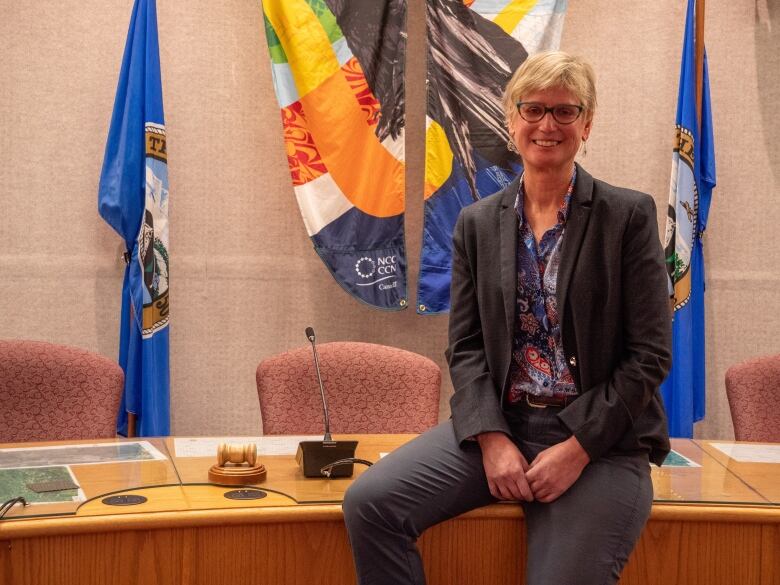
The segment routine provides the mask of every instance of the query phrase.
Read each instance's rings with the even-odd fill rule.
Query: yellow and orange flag
[[[274,87],[281,110],[285,144],[292,181],[303,219],[314,248],[338,283],[350,294],[373,307],[389,310],[403,309],[407,306],[404,228],[404,69],[406,9],[405,0],[374,0],[367,2],[352,0],[262,0],[265,28],[272,65]]]

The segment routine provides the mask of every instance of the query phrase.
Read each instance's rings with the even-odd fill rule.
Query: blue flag
[[[167,157],[158,44],[155,0],[135,0],[121,68],[99,185],[98,206],[101,217],[125,240],[127,265],[122,289],[119,362],[125,373],[125,386],[117,420],[117,433],[127,435],[128,413],[136,414],[136,436],[168,435],[170,426],[169,399],[169,277],[168,192]]]
[[[695,28],[695,0],[689,0],[688,4],[681,69],[665,245],[666,264],[669,277],[669,291],[674,310],[673,323],[673,361],[671,371],[661,389],[669,420],[670,435],[674,437],[693,437],[693,423],[702,419],[705,412],[705,382],[706,378],[704,297],[705,287],[704,261],[702,249],[702,237],[706,226],[713,188],[716,183],[710,100],[706,51],[704,56],[701,125],[696,120]]]

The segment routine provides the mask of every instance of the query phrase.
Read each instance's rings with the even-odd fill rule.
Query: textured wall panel
[[[259,359],[304,343],[303,328],[313,324],[322,342],[347,339],[395,345],[427,355],[443,366],[447,317],[419,317],[410,309],[396,315],[373,311],[349,298],[327,274],[307,238],[289,179],[278,110],[272,87],[260,9],[256,1],[171,0],[159,3],[158,14],[171,189],[172,310],[171,341],[172,429],[177,434],[257,433],[260,424],[253,373]],[[96,215],[97,183],[132,0],[86,0],[78,5],[1,2],[0,7],[0,222],[0,337],[35,338],[82,346],[116,358],[118,305],[122,273],[119,238]],[[780,99],[780,7],[770,1],[771,32],[757,17],[753,0],[709,0],[706,13],[718,175],[705,248],[708,265],[708,418],[697,431],[708,438],[732,436],[723,380],[727,365],[753,355],[780,352],[779,247],[774,236],[779,220],[780,149],[773,143],[780,132],[776,105]],[[593,0],[571,1],[561,48],[586,55],[594,63],[599,79],[599,108],[584,164],[597,178],[652,193],[659,205],[659,224],[665,217],[685,3]],[[422,207],[424,119],[424,3],[410,0],[407,78],[407,239],[410,283],[416,282]],[[449,380],[445,374],[441,416],[448,415]]]

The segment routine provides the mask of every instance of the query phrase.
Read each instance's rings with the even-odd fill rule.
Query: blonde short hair
[[[596,102],[595,74],[592,66],[582,58],[562,51],[548,51],[538,53],[527,58],[515,72],[506,87],[502,100],[505,113],[505,121],[508,127],[517,114],[516,103],[525,95],[538,91],[556,87],[565,88],[575,95],[584,108],[583,113],[590,120],[595,112]]]

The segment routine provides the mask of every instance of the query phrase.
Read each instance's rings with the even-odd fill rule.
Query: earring
[[[507,143],[507,149],[511,152],[518,154],[519,154],[519,152],[515,144],[511,138],[510,138]]]
[[[582,155],[585,156],[587,155],[587,140],[584,138],[582,138]]]

